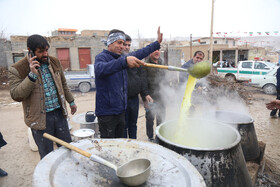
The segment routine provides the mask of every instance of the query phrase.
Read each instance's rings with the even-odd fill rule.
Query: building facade
[[[213,38],[213,49],[212,60],[210,60],[210,37],[205,37],[197,40],[193,40],[192,46],[188,45],[176,47],[181,50],[184,61],[188,61],[192,57],[195,52],[199,50],[204,52],[205,56],[204,60],[208,60],[214,63],[218,61],[223,61],[234,62],[236,65],[239,61],[246,60],[253,60],[256,58],[267,61],[275,62],[275,63],[279,61],[279,56],[277,53],[263,47],[256,47],[248,45],[237,45],[239,40],[231,38]]]
[[[46,37],[50,45],[49,51],[49,55],[56,57],[60,60],[64,69],[69,70],[76,70],[85,69],[87,64],[93,64],[96,55],[102,51],[105,47],[104,43],[101,41],[107,38],[105,37],[98,37],[82,36],[75,35],[71,36],[56,36]],[[9,41],[0,40],[1,44],[0,51],[0,66],[4,67],[8,67],[16,62],[22,58],[28,53],[27,48],[27,40],[28,36],[11,36],[11,40]]]
[[[84,30],[80,36],[74,33],[66,33],[55,36],[47,37],[46,38],[50,44],[49,55],[57,57],[61,61],[62,65],[65,70],[78,70],[85,69],[88,64],[94,64],[95,56],[102,51],[106,47],[102,41],[107,39],[109,31],[105,30]],[[268,61],[275,62],[279,62],[279,54],[260,47],[253,47],[249,45],[242,46],[235,43],[239,43],[235,39],[215,38],[213,40],[213,57],[212,62],[223,61],[225,60],[237,63],[238,61],[245,60],[252,60],[256,58]],[[205,60],[210,60],[210,37],[193,40],[192,45],[178,41],[168,42],[164,41],[161,45],[162,57],[166,65],[181,66],[183,61],[187,61],[193,57],[194,52],[199,50],[204,52],[205,56]],[[4,67],[8,67],[24,57],[28,53],[26,43],[28,36],[11,36],[10,41],[2,39],[0,41],[0,66]],[[145,46],[155,40],[146,40],[138,44],[141,47]],[[67,32],[65,31],[59,30],[62,32]]]

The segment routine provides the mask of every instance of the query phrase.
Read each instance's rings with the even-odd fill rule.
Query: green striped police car
[[[229,81],[234,81],[238,80],[243,81],[248,81],[251,77],[253,75],[265,75],[273,69],[277,67],[276,65],[270,62],[264,61],[254,61],[248,60],[246,61],[239,61],[237,68],[228,67],[222,68],[217,68],[217,74],[220,76],[224,77]]]

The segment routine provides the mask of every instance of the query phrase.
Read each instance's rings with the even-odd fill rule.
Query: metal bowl
[[[74,140],[77,141],[83,139],[90,138],[94,138],[95,131],[91,129],[80,129],[76,130],[73,132]]]

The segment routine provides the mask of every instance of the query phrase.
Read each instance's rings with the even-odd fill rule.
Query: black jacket
[[[128,99],[136,96],[140,93],[142,98],[144,99],[148,94],[147,87],[147,81],[144,72],[143,67],[138,67],[140,68],[133,68],[127,69],[128,79]]]
[[[156,68],[144,67],[145,72],[145,76],[147,80],[147,94],[151,96],[154,100],[161,100],[162,95],[160,87],[164,85],[166,86],[168,85],[168,81],[166,77],[166,70],[158,68]],[[155,64],[149,57],[146,61],[148,63]],[[159,58],[159,62],[158,63],[159,65],[163,65],[163,62],[161,58]]]

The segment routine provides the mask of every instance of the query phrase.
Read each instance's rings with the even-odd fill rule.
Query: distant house
[[[229,47],[234,46],[236,46],[236,39],[232,38],[217,37],[213,37],[213,44],[215,44],[228,45]],[[197,43],[201,45],[206,44],[208,44],[209,46],[210,42],[210,37],[202,37],[204,38],[200,38],[192,41],[194,42],[192,43]]]
[[[60,28],[58,30],[52,31],[52,36],[72,36],[77,34],[75,33],[79,30],[75,29]]]

